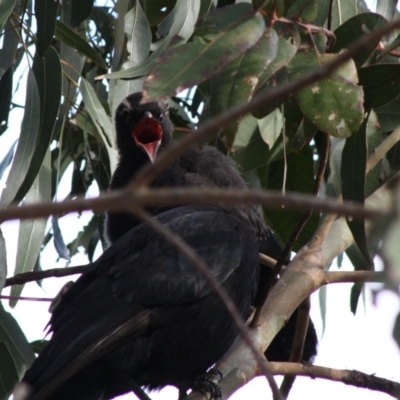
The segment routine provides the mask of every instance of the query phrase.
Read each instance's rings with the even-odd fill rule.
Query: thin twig
[[[143,221],[157,233],[161,235],[173,246],[192,261],[203,275],[212,289],[219,298],[236,326],[243,340],[249,348],[261,371],[268,381],[274,396],[274,400],[283,400],[281,396],[277,385],[270,371],[264,362],[265,358],[255,347],[251,339],[246,326],[235,305],[230,297],[210,272],[208,267],[205,263],[187,243],[182,238],[175,234],[165,226],[161,225],[157,220],[153,218],[144,210],[132,210],[136,216]]]
[[[85,271],[89,266],[90,264],[78,266],[65,268],[57,268],[41,271],[30,272],[18,274],[13,277],[7,278],[4,287],[16,285],[20,285],[24,284],[28,282],[36,281],[51,277],[63,277],[81,273]]]
[[[400,394],[400,384],[396,382],[383,378],[378,377],[374,375],[370,375],[359,371],[351,370],[341,370],[308,364],[286,363],[271,362],[269,365],[274,374],[294,374],[298,376],[306,376],[313,379],[317,378],[340,382],[341,382],[347,385],[379,391],[398,398]]]
[[[298,310],[294,336],[293,338],[293,342],[291,345],[291,350],[289,358],[289,362],[296,363],[300,362],[303,355],[303,351],[309,324],[309,313],[311,304],[310,301],[310,297],[307,297],[300,305],[297,309]],[[284,398],[287,399],[289,395],[291,389],[296,379],[296,375],[291,375],[285,374],[282,382],[280,388],[281,393]]]
[[[11,300],[17,300],[30,301],[45,302],[49,302],[53,301],[53,298],[45,298],[29,297],[5,295],[0,295],[0,299]]]

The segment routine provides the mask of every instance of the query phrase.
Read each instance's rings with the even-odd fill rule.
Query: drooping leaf
[[[30,343],[30,344],[35,354],[39,354],[47,343],[48,343],[48,340],[36,340]]]
[[[331,25],[331,29],[334,30],[338,27],[345,23],[350,18],[359,14],[369,12],[368,8],[364,0],[334,0],[332,6]]]
[[[17,250],[15,273],[16,274],[32,271],[37,261],[43,240],[46,226],[46,219],[34,219],[32,220],[22,220],[20,223]],[[24,199],[27,204],[45,202],[51,200],[51,176],[50,151],[48,150],[41,168],[31,188]],[[11,295],[19,297],[25,285],[16,285],[11,288]],[[17,300],[13,299],[9,301],[10,307],[16,306]]]
[[[64,259],[68,261],[70,260],[69,250],[65,244],[61,230],[59,226],[58,219],[58,218],[54,216],[53,215],[51,220],[52,222],[54,246],[59,256]]]
[[[7,260],[6,245],[5,240],[2,233],[2,231],[0,228],[0,295],[1,293],[3,288],[7,277]]]
[[[78,250],[78,248],[82,246],[85,249],[86,253],[89,253],[89,247],[93,236],[97,230],[99,217],[94,214],[89,223],[80,231],[75,239],[67,245],[68,250],[70,255],[72,256],[76,254]]]
[[[258,77],[265,67],[266,68],[276,56],[278,37],[273,29],[267,29],[264,34],[256,44],[233,61],[221,69],[219,73],[212,78],[211,85],[210,110],[212,115],[216,115],[236,105],[243,104],[249,101],[258,82]],[[238,131],[239,121],[232,121],[233,122],[224,127],[220,135],[227,147],[230,148]]]
[[[57,13],[58,7],[58,1],[48,0],[44,0],[40,1],[36,1],[34,4],[35,8],[35,15],[37,22],[37,34],[36,32],[37,41],[36,48],[39,55],[43,56],[45,51],[50,45],[54,35],[55,30]]]
[[[1,34],[2,41],[0,55],[0,78],[8,70],[14,66],[14,71],[17,63],[18,55],[19,36],[18,35],[10,21],[7,21],[4,28],[4,33]]]
[[[36,54],[32,68],[38,85],[40,100],[40,123],[37,141],[35,145],[34,152],[26,175],[15,196],[14,201],[19,202],[25,196],[39,172],[46,153],[49,148],[61,100],[61,93],[62,75],[60,60],[57,52],[53,47],[49,47],[45,52],[43,58]]]
[[[180,44],[184,43],[189,39],[193,32],[198,16],[200,5],[197,0],[178,0],[174,8],[171,13],[172,15],[171,20],[173,20],[169,33],[158,46],[156,50],[147,58],[142,61],[138,64],[128,69],[97,77],[96,79],[104,79],[102,78],[114,79],[118,78],[120,79],[135,78],[147,74],[150,70],[158,56],[164,51],[174,38],[178,38]]]
[[[170,14],[177,0],[145,0],[145,8],[147,17],[151,26],[157,25],[169,14]]]
[[[129,54],[128,59],[122,66],[122,71],[133,67],[148,57],[151,43],[151,31],[149,23],[145,14],[138,1],[135,6],[126,14],[124,19],[125,23],[124,29],[127,39],[127,50]],[[113,81],[110,82],[110,91],[109,102],[112,113],[114,115],[116,109],[122,100],[130,94],[142,90],[144,78],[138,78],[134,79]]]
[[[269,171],[266,185],[268,189],[283,190],[283,185],[285,173],[285,161],[287,166],[286,175],[285,191],[292,191],[306,193],[311,193],[314,185],[314,170],[312,149],[308,146],[296,153],[291,153],[287,155],[286,160],[282,158],[275,162],[269,164]],[[264,207],[264,214],[267,220],[282,243],[286,243],[301,217],[303,213],[283,209],[281,210],[272,210]],[[314,213],[310,218],[301,232],[294,246],[294,251],[296,251],[309,241],[315,230],[318,224],[319,218],[318,214]]]
[[[0,34],[3,29],[4,25],[9,17],[13,9],[16,2],[16,0],[3,0],[0,4]]]
[[[84,55],[91,60],[97,65],[101,68],[107,70],[108,67],[104,60],[101,56],[86,40],[76,33],[69,27],[61,21],[57,21],[55,29],[55,34],[58,39],[67,45],[75,49]]]
[[[0,135],[7,129],[8,123],[8,118],[10,109],[11,101],[12,90],[13,74],[13,68],[11,67],[0,77]]]
[[[400,91],[400,65],[396,64],[382,64],[378,65],[373,65],[358,69],[360,83],[363,87],[365,95],[365,104],[367,108],[373,108],[380,107],[389,103],[399,97]]]
[[[30,165],[36,144],[39,130],[40,122],[38,115],[40,115],[40,97],[39,92],[34,74],[31,69],[28,74],[27,85],[27,89],[25,111],[21,127],[21,132],[17,148],[12,166],[6,182],[6,187],[3,191],[1,199],[1,204],[5,206],[9,205],[14,199],[20,187],[24,180]]]
[[[396,10],[397,0],[378,0],[377,3],[376,9],[376,13],[382,15],[386,20],[391,21],[393,20],[395,13]]]
[[[331,51],[337,53],[344,49],[346,49],[353,43],[363,36],[387,23],[387,20],[380,15],[369,12],[357,15],[347,21],[336,29],[334,33],[336,37],[336,42]],[[362,52],[357,54],[354,58],[357,67],[361,67],[375,50],[380,40],[380,37],[374,41],[370,41],[369,45],[364,47]]]
[[[379,128],[379,124],[376,113],[373,111],[371,111],[368,120],[366,133],[367,135],[367,141],[368,157],[375,152],[376,148],[380,145],[382,141],[382,137],[381,132]],[[365,196],[367,198],[373,193],[377,190],[380,185],[381,165],[383,164],[380,162],[366,175]]]
[[[343,149],[341,169],[342,194],[344,200],[352,201],[362,204],[365,202],[365,191],[366,179],[365,174],[367,155],[367,143],[366,134],[367,120],[365,120],[357,133],[346,139],[346,142]],[[356,243],[362,255],[368,263],[371,269],[372,262],[367,243],[365,225],[364,219],[356,219],[348,218],[347,222]]]
[[[225,7],[207,15],[197,29],[197,40],[183,45],[168,48],[157,60],[145,81],[144,88],[144,101],[157,100],[165,96],[178,93],[184,89],[190,87],[203,81],[215,74],[224,66],[233,60],[256,43],[264,32],[265,25],[261,14],[252,10],[249,4],[242,3],[229,7]],[[203,31],[205,36],[200,36]]]
[[[305,22],[312,22],[317,18],[318,14],[318,0],[287,0],[285,1],[287,9],[285,14],[287,18],[292,19],[300,19]]]
[[[113,146],[113,141],[112,137],[113,127],[110,117],[106,113],[93,88],[89,82],[82,77],[80,88],[85,107],[91,118],[107,150],[109,157],[111,170],[115,170],[116,160],[116,155]]]
[[[295,98],[303,112],[319,129],[334,136],[341,137],[347,137],[358,130],[362,122],[364,113],[363,104],[363,95],[362,88],[357,85],[357,73],[354,62],[350,61],[336,70],[330,77],[321,80],[295,93]],[[304,74],[309,73],[320,65],[330,61],[334,56],[328,54],[320,55],[310,51],[299,53],[295,56],[288,67],[289,75],[292,79],[296,79]]]
[[[17,322],[12,315],[4,310],[2,304],[0,304],[0,358],[2,362],[0,364],[0,396],[2,399],[6,399],[13,389],[16,383],[20,380],[27,369],[31,365],[35,358],[34,352]]]
[[[375,111],[377,115],[380,127],[381,132],[384,133],[390,132],[397,128],[400,124],[400,99],[395,99],[395,100],[383,106],[376,108]]]
[[[15,147],[18,141],[16,140],[11,146],[9,150],[6,155],[0,163],[0,179],[1,179],[5,171],[11,163],[13,158],[14,154]]]
[[[73,26],[77,26],[83,21],[88,18],[90,14],[93,7],[94,0],[72,0],[71,24]]]

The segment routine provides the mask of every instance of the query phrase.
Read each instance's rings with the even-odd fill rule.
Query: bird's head
[[[172,126],[168,116],[168,109],[166,103],[158,102],[140,104],[142,97],[141,93],[139,92],[130,95],[121,102],[116,111],[115,121],[116,125],[117,144],[121,157],[135,157],[135,152],[137,149],[146,154],[150,161],[154,163],[158,150],[171,140]]]

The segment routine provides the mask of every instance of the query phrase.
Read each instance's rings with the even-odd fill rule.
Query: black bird
[[[172,142],[173,127],[168,115],[168,108],[165,102],[140,104],[143,95],[139,92],[130,95],[124,99],[117,109],[115,118],[117,145],[119,153],[119,162],[111,180],[110,189],[117,189],[126,185],[143,165],[149,162],[154,162],[157,154],[167,148]],[[198,186],[247,189],[247,185],[238,171],[233,161],[211,146],[195,146],[186,151],[183,155],[174,161],[154,179],[151,186],[156,187],[187,186]],[[279,258],[282,250],[273,233],[255,206],[242,206],[238,208],[242,213],[249,220],[258,239],[259,251],[275,259]],[[271,361],[288,361],[295,331],[297,315],[297,309],[286,325],[277,336],[266,351],[267,359]],[[105,229],[108,240],[111,244],[140,222],[133,215],[124,213],[115,213],[106,215]],[[317,337],[313,323],[310,321],[303,352],[302,362],[311,362],[316,355]],[[262,265],[260,271],[260,282],[269,279],[270,271]],[[166,206],[147,210],[155,215],[172,207]],[[262,297],[262,292],[258,293],[253,305],[258,306]]]
[[[194,264],[166,240],[144,224],[140,224],[116,241],[67,291],[54,311],[49,324],[53,335],[22,380],[34,390],[30,400],[96,400],[109,399],[130,391],[139,385],[151,390],[174,384],[183,391],[192,386],[193,381],[221,358],[237,336],[237,329],[217,296]],[[159,214],[156,219],[186,241],[208,265],[212,274],[231,297],[242,317],[246,319],[257,288],[259,262],[257,241],[250,223],[238,210],[219,207],[194,205],[176,208]]]

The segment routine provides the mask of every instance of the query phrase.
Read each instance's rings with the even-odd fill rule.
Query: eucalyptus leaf
[[[337,137],[347,137],[357,131],[363,120],[364,109],[363,106],[363,92],[361,87],[357,85],[357,72],[353,62],[349,61],[336,70],[330,77],[321,80],[295,93],[295,98],[304,114],[321,130]],[[294,57],[288,68],[290,78],[295,79],[307,73],[311,73],[315,68],[328,62],[332,59],[333,55],[324,54],[320,55],[311,51],[299,53]]]
[[[2,191],[1,204],[5,206],[9,205],[14,199],[29,169],[30,164],[36,146],[40,123],[39,114],[40,116],[40,96],[33,70],[29,70],[27,84],[27,89],[25,111],[21,127],[21,133],[11,169],[6,182],[6,188]]]
[[[23,273],[32,271],[37,261],[41,248],[46,226],[46,219],[35,219],[29,220],[27,219],[20,222],[17,250],[15,274]],[[51,181],[50,151],[48,150],[41,168],[31,188],[27,194],[25,200],[25,204],[32,204],[51,201],[51,187],[49,184]],[[11,295],[17,297],[22,293],[24,285],[14,285],[11,289]],[[10,307],[14,307],[17,302],[16,298],[9,301]]]
[[[17,322],[12,315],[4,310],[2,304],[0,304],[0,358],[2,362],[0,364],[0,397],[3,399],[7,399],[16,384],[23,376],[25,372],[35,359],[34,352]]]
[[[184,89],[190,87],[203,81],[215,74],[223,67],[255,44],[260,38],[264,31],[265,25],[262,15],[250,9],[248,4],[241,3],[236,5],[217,10],[215,13],[208,14],[208,18],[203,20],[198,27],[198,40],[175,47],[171,47],[162,55],[158,58],[145,81],[144,88],[144,101],[157,100],[165,96],[178,93]],[[205,36],[200,34],[206,30]]]

